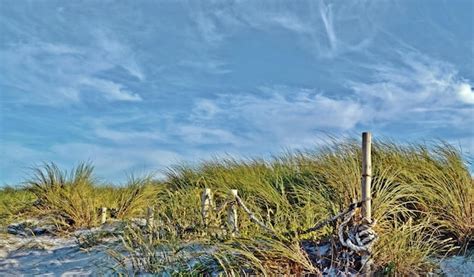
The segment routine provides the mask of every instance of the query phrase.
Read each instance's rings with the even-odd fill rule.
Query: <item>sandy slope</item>
[[[110,275],[114,272],[112,268],[114,264],[113,260],[108,256],[105,250],[106,246],[102,244],[91,248],[86,251],[80,249],[75,238],[60,238],[49,235],[45,235],[34,237],[24,237],[12,235],[3,235],[0,239],[0,276],[97,276]],[[473,257],[468,258],[456,256],[443,260],[440,264],[443,271],[449,276],[472,276],[474,273],[474,261]]]
[[[34,275],[49,276],[92,276],[101,275],[107,272],[112,272],[109,268],[112,263],[104,250],[105,246],[98,246],[86,251],[81,250],[73,238],[69,239],[57,238],[50,236],[44,236],[33,238],[21,238],[14,236],[9,236],[0,240],[0,244],[3,244],[6,257],[0,258],[0,276],[30,276]]]

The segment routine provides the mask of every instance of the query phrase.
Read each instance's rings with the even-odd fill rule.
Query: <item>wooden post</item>
[[[370,132],[363,132],[362,135],[362,200],[364,201],[362,205],[362,214],[363,218],[369,222],[371,222],[371,185],[372,173],[371,150],[371,142],[372,140]]]
[[[154,211],[153,207],[147,207],[147,211],[146,224],[148,229],[152,229],[154,224]]]
[[[105,224],[107,219],[107,209],[106,207],[102,207],[101,210],[101,224]]]
[[[236,189],[232,189],[230,192],[231,203],[228,210],[228,223],[230,230],[231,237],[235,237],[238,231],[238,226],[237,203],[236,196],[238,195],[238,191]]]
[[[209,224],[209,219],[210,211],[212,207],[212,198],[211,189],[209,188],[205,188],[201,196],[201,212],[203,220],[204,226],[207,228]]]
[[[362,200],[364,201],[362,204],[362,214],[363,220],[367,221],[368,223],[372,223],[371,206],[371,185],[372,173],[371,150],[371,146],[372,138],[370,132],[362,132],[362,178],[361,182],[362,188]],[[362,276],[371,276],[371,268],[373,262],[371,258],[371,250],[361,256],[362,269],[361,270]]]

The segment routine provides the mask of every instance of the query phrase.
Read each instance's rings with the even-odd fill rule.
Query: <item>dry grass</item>
[[[17,220],[28,217],[30,208],[33,204],[36,199],[33,194],[21,188],[3,187],[5,188],[0,189],[0,226],[5,225]]]
[[[26,182],[28,191],[32,193],[38,200],[31,210],[37,217],[45,217],[62,229],[72,229],[82,227],[91,227],[99,225],[99,211],[100,207],[107,207],[114,211],[116,219],[126,219],[135,216],[142,215],[145,208],[155,201],[159,187],[152,185],[152,178],[132,178],[124,187],[116,187],[99,185],[93,175],[93,167],[86,164],[80,164],[70,173],[61,170],[54,164],[46,164],[41,168],[35,169],[34,176]]]
[[[291,272],[317,272],[299,246],[301,239],[324,240],[334,235],[334,226],[328,226],[316,232],[302,236],[296,235],[297,231],[308,228],[345,208],[356,199],[360,199],[361,154],[359,141],[353,140],[333,143],[313,151],[288,154],[268,160],[243,160],[224,159],[205,162],[195,166],[180,165],[169,169],[163,183],[158,183],[150,178],[133,179],[123,187],[98,185],[90,165],[79,165],[70,175],[51,164],[36,170],[36,174],[28,183],[28,190],[22,203],[30,201],[31,193],[40,201],[31,212],[41,215],[48,215],[66,229],[98,225],[97,207],[105,206],[116,209],[118,218],[125,219],[142,215],[147,206],[154,205],[156,226],[151,235],[149,230],[129,229],[124,233],[123,243],[128,254],[116,256],[120,262],[131,259],[135,271],[152,272],[191,270],[197,274],[218,269],[228,275],[241,274],[248,269],[267,275],[282,269]],[[474,197],[474,184],[466,161],[458,150],[445,143],[405,145],[384,141],[376,141],[373,146],[373,216],[377,221],[376,230],[381,237],[375,248],[375,265],[382,271],[404,274],[426,272],[432,269],[431,257],[468,249],[472,244],[474,229],[473,209]],[[229,189],[239,189],[239,195],[256,216],[279,235],[273,237],[255,225],[245,213],[239,213],[240,235],[231,239],[223,229],[226,219],[225,206]],[[200,213],[200,195],[203,188],[212,188],[217,210],[212,217],[211,226],[205,231]],[[186,244],[200,244],[203,248],[193,251],[193,257],[199,261],[189,269],[189,251],[176,251]],[[158,255],[157,251],[166,247],[177,248]],[[12,199],[10,194],[1,193],[0,199]],[[174,254],[165,259],[161,256]]]

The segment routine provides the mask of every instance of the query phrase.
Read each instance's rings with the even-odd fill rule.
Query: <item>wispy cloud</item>
[[[235,32],[248,27],[269,32],[279,28],[290,32],[299,38],[298,42],[303,47],[320,58],[334,58],[342,54],[362,51],[370,45],[377,32],[377,28],[372,26],[374,24],[372,17],[382,16],[386,9],[383,3],[367,5],[364,1],[347,1],[343,3],[331,2],[321,0],[316,2],[312,1],[300,1],[296,6],[284,1],[278,1],[270,3],[258,1],[244,1],[236,2],[229,6],[210,3],[204,3],[197,7],[194,18],[198,32],[210,46],[215,47],[233,34],[228,32]],[[355,18],[354,11],[364,11]],[[338,35],[338,28],[343,29]]]
[[[273,14],[269,15],[266,19],[270,22],[274,22],[276,26],[295,32],[299,34],[307,34],[311,32],[311,26],[298,17],[294,15],[286,13],[287,14],[283,13],[280,14]]]
[[[457,117],[464,117],[473,111],[464,104],[472,104],[473,93],[469,81],[459,76],[453,65],[429,57],[420,53],[406,52],[399,52],[401,64],[380,64],[372,66],[373,70],[372,82],[349,82],[349,86],[361,100],[367,103],[365,109],[369,120],[392,122],[405,118],[419,119],[414,113],[434,111],[440,112],[431,116],[431,120],[443,125],[458,123]]]
[[[261,96],[250,96],[236,97],[233,101],[240,114],[259,124],[261,128],[271,125],[279,126],[288,128],[305,129],[332,128],[345,130],[354,127],[360,118],[362,112],[359,104],[349,99],[335,99],[322,94],[313,89],[304,89],[278,86],[276,87],[262,87],[261,90],[265,94]]]
[[[260,95],[248,94],[231,95],[226,93],[214,100],[209,99],[204,102],[196,102],[195,110],[201,110],[203,106],[208,106],[211,112],[203,116],[208,120],[212,118],[223,127],[241,130],[241,135],[252,146],[267,140],[268,146],[279,147],[295,147],[312,140],[317,135],[329,131],[346,131],[355,127],[363,118],[362,106],[355,100],[344,98],[337,99],[329,97],[313,89],[298,88],[282,86],[260,87]]]
[[[115,147],[97,144],[79,143],[66,143],[53,145],[50,150],[55,155],[56,159],[64,164],[72,166],[70,156],[74,156],[79,161],[93,161],[95,166],[101,169],[102,176],[108,176],[110,180],[117,180],[124,179],[125,175],[142,171],[148,173],[163,169],[176,163],[183,158],[175,152],[166,150],[162,150],[151,147],[129,146],[122,146]]]
[[[6,44],[0,47],[0,54],[5,62],[1,62],[0,68],[3,73],[2,84],[21,92],[11,92],[11,97],[22,103],[45,105],[62,105],[73,102],[79,102],[84,96],[84,90],[94,90],[103,96],[103,99],[110,101],[139,101],[143,99],[138,94],[126,89],[125,85],[115,80],[109,80],[104,77],[98,78],[97,75],[117,67],[123,67],[130,75],[144,81],[145,76],[134,58],[132,52],[126,45],[99,32],[95,34],[96,40],[87,45],[72,45],[50,41],[33,40]]]
[[[127,70],[131,75],[137,78],[141,81],[145,80],[145,75],[142,68],[137,61],[133,49],[125,43],[115,38],[113,34],[101,29],[97,29],[99,30],[92,32],[97,42],[96,48],[99,50],[95,59],[102,59],[106,61],[109,67],[120,66]]]
[[[321,18],[324,24],[324,26],[332,51],[337,51],[337,39],[334,28],[333,19],[332,8],[331,4],[325,5],[323,1],[321,1],[319,10],[320,12]]]
[[[142,101],[142,98],[136,93],[131,92],[124,88],[122,84],[116,83],[112,81],[96,78],[89,77],[91,78],[85,78],[79,79],[77,85],[79,86],[78,90],[83,87],[87,87],[104,95],[105,99],[112,101],[116,100],[119,101]]]

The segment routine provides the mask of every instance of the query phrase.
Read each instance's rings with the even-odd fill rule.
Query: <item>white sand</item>
[[[459,256],[453,256],[444,259],[440,262],[440,266],[443,272],[448,276],[474,276],[474,256],[469,257]]]
[[[29,276],[33,275],[38,276],[92,276],[101,275],[107,272],[112,272],[106,265],[114,264],[105,252],[105,246],[98,246],[86,251],[80,250],[79,246],[75,243],[75,239],[70,239],[56,238],[49,236],[43,236],[35,238],[21,238],[13,236],[9,236],[8,238],[0,240],[0,244],[7,249],[7,256],[0,259],[0,276]]]
[[[60,238],[47,235],[27,238],[12,235],[8,235],[0,238],[0,276],[95,276],[110,275],[114,272],[112,268],[115,263],[107,254],[105,245],[100,245],[93,247],[86,251],[80,249],[74,238]],[[441,270],[448,276],[474,276],[474,261],[473,257],[454,256],[445,259],[440,262]]]

